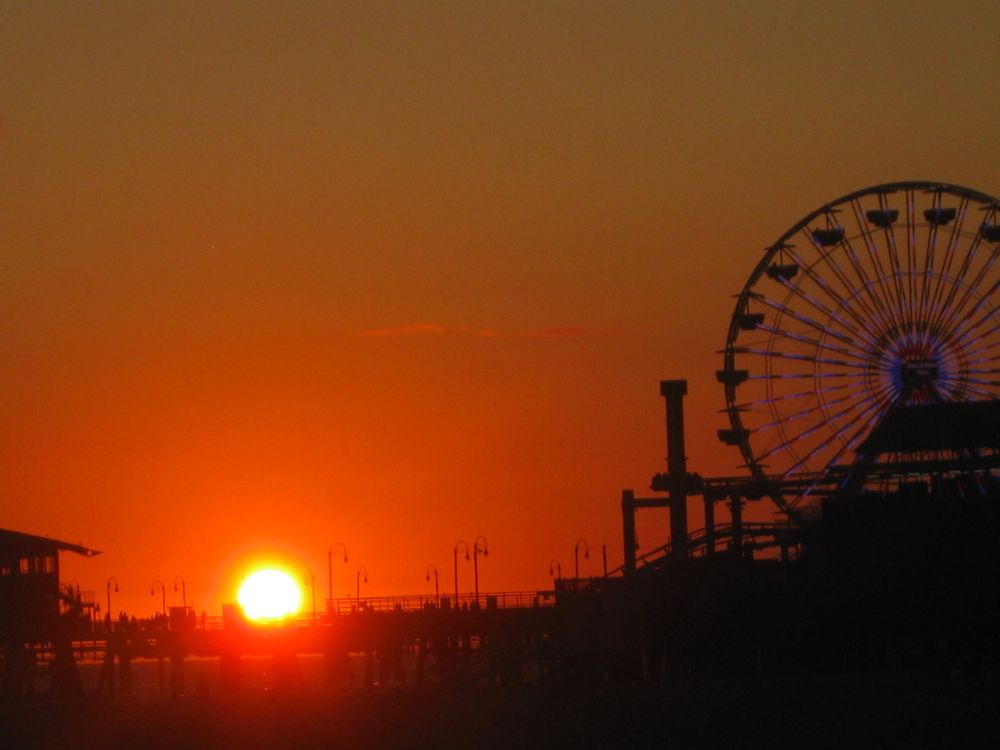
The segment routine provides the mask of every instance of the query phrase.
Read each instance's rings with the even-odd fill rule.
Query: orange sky
[[[93,560],[63,556],[65,576],[102,595],[109,575],[122,585],[115,605],[146,615],[158,606],[149,583],[184,576],[194,606],[216,613],[251,556],[276,553],[326,586],[326,548],[345,541],[352,561],[335,569],[335,594],[352,592],[358,564],[369,570],[368,594],[429,592],[424,566],[435,562],[447,591],[455,540],[486,534],[492,554],[481,565],[481,587],[489,590],[546,588],[550,558],[570,572],[576,538],[608,544],[611,565],[621,564],[619,498],[622,487],[644,488],[664,457],[660,378],[688,377],[688,450],[694,471],[732,474],[739,457],[714,439],[724,398],[714,378],[733,300],[765,246],[817,205],[869,184],[935,178],[997,195],[995,97],[1000,66],[995,51],[997,3],[765,3],[254,3],[0,3],[0,526],[74,540],[105,551]],[[639,521],[643,548],[665,541],[665,518],[649,513]],[[462,564],[462,589],[471,588],[471,565]]]

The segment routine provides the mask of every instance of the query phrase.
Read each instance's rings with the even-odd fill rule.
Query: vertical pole
[[[475,601],[477,608],[479,604],[478,568],[478,542],[475,543],[473,552],[474,572],[474,579]]]
[[[733,547],[736,555],[742,557],[743,551],[743,535],[742,514],[743,502],[741,497],[737,495],[733,495],[730,499],[730,504],[733,534]]]
[[[667,450],[671,548],[673,555],[679,559],[686,559],[688,555],[687,495],[686,490],[687,480],[683,404],[683,398],[687,392],[687,384],[685,380],[673,380],[660,382],[660,393],[665,398],[666,414]]]
[[[625,575],[633,574],[636,568],[635,498],[633,490],[623,490],[621,502],[622,514],[623,542],[624,571]]]
[[[607,559],[607,545],[602,543],[602,552],[603,570],[603,574],[606,578],[608,574]]]
[[[328,550],[328,610],[332,610],[333,604],[332,575],[332,551],[333,547],[331,546]]]
[[[704,505],[704,519],[706,543],[706,553],[712,556],[715,552],[715,525],[714,500],[707,495],[703,497]]]
[[[454,594],[455,598],[454,605],[456,608],[458,605],[459,592],[458,581],[457,544],[453,550],[454,562]]]

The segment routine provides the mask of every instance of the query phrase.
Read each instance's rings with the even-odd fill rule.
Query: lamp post
[[[106,586],[107,592],[107,616],[113,619],[113,615],[111,605],[111,592],[112,580],[114,583],[114,592],[119,593],[119,587],[117,579],[114,575],[108,578]]]
[[[334,548],[340,546],[344,549],[343,561],[346,565],[348,561],[348,553],[346,545],[341,542],[336,542],[328,548],[328,610],[332,610],[333,604],[332,570],[332,558]]]
[[[157,579],[151,583],[151,588],[150,595],[153,596],[155,595],[155,586],[158,585],[162,588],[161,589],[162,612],[165,618],[167,613],[165,597],[165,586],[161,580]]]
[[[458,552],[459,546],[463,546],[465,551],[464,558],[467,562],[470,558],[469,548],[467,544],[464,540],[459,540],[456,544],[453,551],[454,567],[454,582],[455,604],[457,608],[459,596],[458,573]]]
[[[558,580],[562,578],[561,563],[556,559],[551,559],[549,567],[549,575]]]
[[[356,576],[356,597],[360,607],[360,585],[362,581],[362,573],[364,574],[363,581],[364,583],[368,583],[367,570],[365,566],[362,566],[358,568]]]
[[[478,566],[478,555],[488,556],[487,539],[481,535],[474,540],[473,551],[475,590],[475,601],[478,608],[479,602]],[[482,547],[480,547],[480,539],[482,542]]]
[[[589,544],[585,539],[581,538],[577,540],[574,549],[575,577],[579,581],[579,553],[581,545],[582,544],[584,548],[584,555],[585,559],[589,559],[590,556],[589,551]]]
[[[435,605],[440,607],[439,584],[439,574],[435,564],[429,564],[427,567],[425,572],[426,576],[426,581],[430,582],[430,574],[433,569],[435,588]]]
[[[176,593],[178,591],[178,587],[177,582],[180,581],[180,590],[182,594],[182,606],[186,611],[186,585],[185,581],[183,577],[179,575],[175,577],[173,588]]]

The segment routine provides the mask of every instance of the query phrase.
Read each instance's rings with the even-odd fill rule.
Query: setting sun
[[[299,609],[301,601],[301,593],[299,587],[292,577],[282,571],[274,569],[261,569],[250,574],[241,584],[237,597],[238,602],[249,619],[256,620],[266,620],[283,618],[296,613]]]

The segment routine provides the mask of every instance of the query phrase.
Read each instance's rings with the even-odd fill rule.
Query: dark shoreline
[[[279,693],[250,691],[234,696],[189,696],[174,700],[122,698],[99,700],[90,697],[62,703],[43,700],[0,708],[0,748],[133,748],[140,750],[165,748],[429,748],[674,747],[678,748],[743,747],[855,748],[860,747],[995,747],[1000,737],[996,720],[998,681],[995,675],[900,673],[886,674],[803,676],[661,685],[569,683],[498,691],[477,687],[461,692],[432,688],[419,693],[405,687]]]

